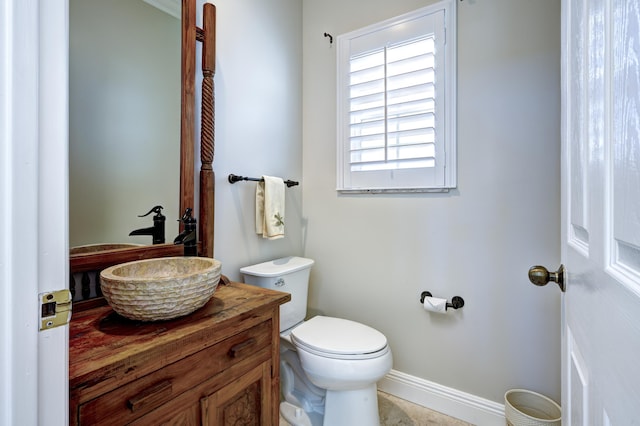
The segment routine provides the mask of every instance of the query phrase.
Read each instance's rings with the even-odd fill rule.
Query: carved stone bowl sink
[[[190,314],[204,305],[212,296],[218,284],[221,273],[221,261],[203,257],[165,257],[129,262],[113,266],[103,270],[100,275],[102,293],[115,312],[129,319],[144,321],[168,320]]]

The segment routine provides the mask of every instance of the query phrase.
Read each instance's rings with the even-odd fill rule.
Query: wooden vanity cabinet
[[[74,314],[70,327],[69,370],[70,405],[70,425],[160,425],[277,425],[279,400],[279,306],[291,299],[288,294],[237,283],[219,286],[211,300],[201,309],[185,317],[170,321],[145,323],[124,319],[105,306]]]

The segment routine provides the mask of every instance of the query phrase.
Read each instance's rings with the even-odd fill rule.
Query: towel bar
[[[242,176],[231,174],[229,174],[228,179],[229,182],[233,184],[234,183],[241,181],[258,181],[256,182],[264,181],[264,179],[260,178],[254,178]],[[283,181],[287,187],[290,187],[299,185],[299,182],[290,180]]]

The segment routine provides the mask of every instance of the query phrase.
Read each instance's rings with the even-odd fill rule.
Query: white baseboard
[[[390,371],[378,384],[378,389],[389,394],[447,415],[479,426],[505,426],[504,405],[451,388],[394,370]]]

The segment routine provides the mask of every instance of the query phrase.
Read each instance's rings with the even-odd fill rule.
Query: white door
[[[0,286],[2,293],[0,300],[0,425],[68,425],[68,326],[63,326],[40,331],[39,294],[67,288],[68,282],[67,179],[67,67],[68,35],[67,0],[1,0],[0,6]]]
[[[68,0],[41,0],[37,2],[38,18],[38,116],[37,121],[38,137],[37,204],[38,226],[37,230],[38,294],[67,289],[69,281],[68,244],[68,63]],[[38,332],[38,425],[55,426],[68,426],[69,407],[68,396],[68,325]]]
[[[640,0],[563,0],[562,92],[562,261],[567,268],[566,291],[563,295],[562,328],[562,400],[564,425],[623,425],[640,424]]]

